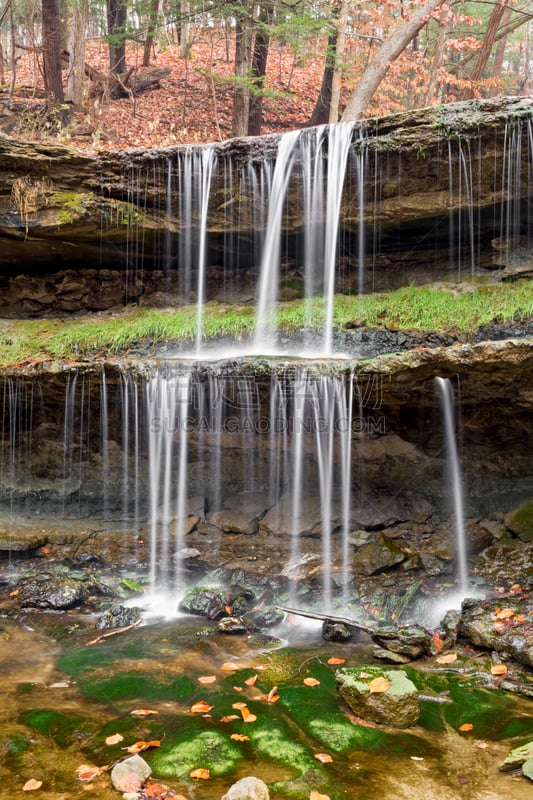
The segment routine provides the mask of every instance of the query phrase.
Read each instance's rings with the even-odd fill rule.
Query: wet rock
[[[395,541],[382,532],[378,535],[374,541],[362,546],[356,553],[353,560],[354,568],[366,576],[370,576],[395,567],[403,562],[406,558],[406,554]]]
[[[231,607],[233,615],[240,616],[249,610],[255,599],[255,594],[253,590],[245,586],[236,585],[232,585],[229,590],[227,597],[228,605]]]
[[[529,500],[505,516],[504,520],[506,527],[520,539],[525,542],[533,541],[533,500]]]
[[[354,629],[344,623],[331,620],[324,620],[322,627],[322,637],[325,641],[334,642],[343,642],[350,641],[352,638],[354,633]]]
[[[371,637],[374,642],[380,646],[393,653],[398,653],[410,659],[414,659],[430,651],[431,638],[428,632],[424,628],[414,625],[403,628],[384,628],[372,633]]]
[[[192,532],[200,521],[200,515],[188,515],[183,521],[176,518],[172,519],[169,525],[169,531],[172,536],[187,535]]]
[[[211,619],[216,619],[226,615],[225,607],[226,605],[224,593],[222,589],[218,587],[200,586],[188,588],[185,593],[178,606],[179,610],[187,613],[209,617]]]
[[[512,658],[521,663],[533,668],[533,631],[528,623],[533,607],[533,603],[528,599],[508,599],[504,603],[501,599],[487,600],[466,599],[462,605],[459,634],[476,646],[496,651],[502,655]],[[507,613],[502,617],[502,611]]]
[[[141,615],[143,610],[139,607],[126,607],[122,605],[113,605],[102,614],[98,620],[95,627],[98,629],[111,628],[119,628],[126,627],[135,623]]]
[[[0,528],[0,553],[4,552],[9,553],[22,552],[26,552],[37,549],[43,546],[47,543],[48,539],[44,532],[37,532],[33,529],[15,528]]]
[[[245,619],[250,621],[251,627],[258,628],[271,627],[283,621],[284,613],[277,608],[270,606],[272,607],[266,607],[260,610],[252,612],[246,615]]]
[[[480,553],[492,544],[494,540],[494,536],[490,529],[485,525],[475,523],[471,523],[466,527],[467,543],[468,551],[472,556]]]
[[[250,776],[241,779],[231,786],[229,790],[222,796],[221,800],[269,800],[269,790],[267,785],[260,779]]]
[[[402,665],[409,663],[412,660],[407,656],[401,655],[401,654],[390,651],[383,648],[375,647],[377,648],[373,648],[372,653],[373,657],[379,660],[384,661],[391,664]]]
[[[447,611],[441,623],[446,643],[452,648],[457,643],[461,622],[461,614],[456,610],[452,609]]]
[[[533,761],[533,740],[525,744],[510,751],[506,758],[504,760],[499,766],[499,770],[503,772],[512,771],[520,767],[529,761]]]
[[[217,627],[219,632],[227,634],[242,634],[247,632],[248,628],[244,621],[239,617],[229,616],[220,620]]]
[[[531,758],[522,765],[522,769],[521,771],[523,776],[533,781],[533,758]]]
[[[257,532],[257,522],[255,518],[250,518],[250,515],[242,511],[235,509],[225,509],[213,512],[209,514],[207,519],[209,524],[215,526],[225,532],[230,533],[252,534]]]
[[[124,793],[129,792],[134,793],[139,791],[147,779],[151,774],[152,770],[145,760],[136,754],[117,763],[113,768],[111,772],[111,780],[115,789]]]
[[[364,719],[393,727],[404,728],[411,727],[417,723],[419,716],[419,703],[417,689],[403,670],[383,670],[373,665],[366,666],[339,669],[336,673],[337,689],[343,699],[356,714]],[[390,684],[386,691],[377,692],[370,690],[370,685],[373,679],[384,677]]]
[[[298,519],[294,520],[293,498],[289,493],[281,497],[277,504],[270,509],[261,521],[259,527],[261,531],[277,535],[287,535],[292,531],[294,535],[320,535],[322,520],[320,499],[316,496],[305,496],[302,500],[302,507]],[[333,509],[331,522],[334,528],[339,522],[340,518],[340,509]]]
[[[42,573],[24,580],[19,586],[18,601],[24,607],[62,610],[68,609],[80,604],[85,599],[87,588],[82,581],[63,576],[46,573]]]

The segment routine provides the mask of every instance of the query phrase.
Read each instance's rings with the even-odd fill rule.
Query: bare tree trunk
[[[232,123],[232,136],[247,136],[248,130],[250,87],[249,89],[250,74],[251,50],[253,38],[253,19],[252,15],[253,7],[251,0],[245,0],[235,12],[236,21],[235,34],[235,59],[234,74],[235,78]]]
[[[495,52],[494,65],[492,74],[493,78],[500,79],[503,68],[505,53],[507,42],[507,35],[503,35],[499,40]],[[501,27],[506,29],[511,17],[511,7],[507,4],[501,23]],[[500,93],[500,88],[496,86],[491,89],[491,94],[496,95]]]
[[[271,3],[262,3],[260,10],[251,63],[251,91],[249,101],[248,128],[248,135],[259,135],[261,131],[263,114],[264,85],[270,40],[270,33],[268,27],[271,20],[272,10]]]
[[[337,31],[329,34],[327,43],[326,56],[320,91],[309,121],[310,126],[325,124],[329,121],[332,93],[332,88],[335,59],[335,54],[337,38]]]
[[[127,71],[126,58],[126,35],[125,30],[127,14],[126,0],[106,0],[107,17],[108,39],[110,67],[110,73],[117,75]]]
[[[429,81],[425,92],[422,98],[421,108],[432,104],[439,81],[439,69],[443,60],[445,49],[446,40],[451,27],[452,19],[452,15],[450,11],[446,11],[444,16],[439,23],[439,29],[437,41],[429,69]]]
[[[190,54],[192,43],[192,27],[190,19],[191,11],[189,0],[181,0],[180,7],[181,20],[180,23],[180,57],[184,59],[188,59]]]
[[[382,43],[377,52],[365,70],[356,88],[350,98],[342,117],[342,121],[352,121],[362,118],[370,102],[392,62],[402,53],[412,39],[421,29],[425,25],[433,11],[442,4],[443,0],[429,0],[417,9],[409,18],[401,20],[386,40]]]
[[[72,9],[70,36],[68,45],[69,59],[69,67],[67,85],[67,98],[73,105],[78,107],[83,105],[84,97],[84,72],[87,28],[89,11],[88,0],[75,0]]]
[[[501,22],[506,10],[505,4],[505,0],[499,0],[492,13],[489,21],[485,35],[470,77],[471,85],[464,93],[464,99],[471,99],[475,96],[477,84],[481,81]]]
[[[149,19],[144,47],[142,66],[147,68],[150,64],[150,58],[153,45],[155,32],[159,14],[159,0],[151,0],[150,7]]]
[[[13,2],[9,2],[10,33],[11,55],[11,77],[9,89],[9,98],[11,99],[15,90],[16,80],[16,67],[17,63],[16,50],[16,39],[13,9]]]
[[[45,93],[48,103],[63,103],[64,95],[62,82],[60,38],[60,28],[59,5],[57,0],[42,0],[42,44]]]
[[[341,0],[338,16],[336,20],[336,45],[334,57],[329,114],[329,123],[334,123],[338,121],[341,90],[341,72],[342,62],[344,55],[346,40],[346,28],[348,12],[348,4],[347,0]]]

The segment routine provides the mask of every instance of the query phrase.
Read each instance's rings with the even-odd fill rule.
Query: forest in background
[[[533,92],[533,14],[529,0],[474,0],[468,3],[445,0],[284,0],[217,2],[195,0],[2,0],[0,7],[0,131],[24,139],[54,139],[85,149],[171,145],[287,130],[307,125],[373,116],[458,100],[505,95],[527,95]]]

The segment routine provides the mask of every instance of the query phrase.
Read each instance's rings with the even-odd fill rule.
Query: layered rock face
[[[204,241],[206,299],[248,298],[254,297],[271,198],[269,192],[281,137],[269,136],[198,147],[83,155],[59,146],[22,143],[5,137],[0,140],[0,263],[3,267],[1,312],[13,315],[38,315],[43,312],[102,309],[153,295],[155,285],[181,299],[194,300],[198,293],[200,241]],[[336,280],[337,291],[368,291],[430,280],[450,273],[471,275],[472,270],[530,266],[533,191],[530,182],[532,108],[530,100],[509,99],[463,103],[366,121],[354,129],[345,173],[335,177],[341,188]],[[281,291],[302,292],[308,219],[315,229],[324,224],[321,214],[327,204],[328,150],[333,147],[326,129],[302,130],[293,150],[280,224],[283,236],[280,264]],[[105,285],[94,291],[94,270],[100,273]],[[311,176],[315,195],[305,196]]]

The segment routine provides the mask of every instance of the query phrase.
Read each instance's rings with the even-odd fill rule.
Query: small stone
[[[353,636],[353,628],[341,622],[337,622],[332,620],[324,620],[322,627],[322,637],[325,641],[334,642],[345,642],[351,640]]]
[[[222,796],[221,800],[269,800],[270,796],[268,786],[260,779],[251,776],[243,778],[232,785],[226,794]]]
[[[111,780],[115,789],[121,792],[128,793],[135,793],[139,791],[147,779],[151,774],[151,769],[147,762],[136,754],[117,763],[113,768],[111,772]]]

